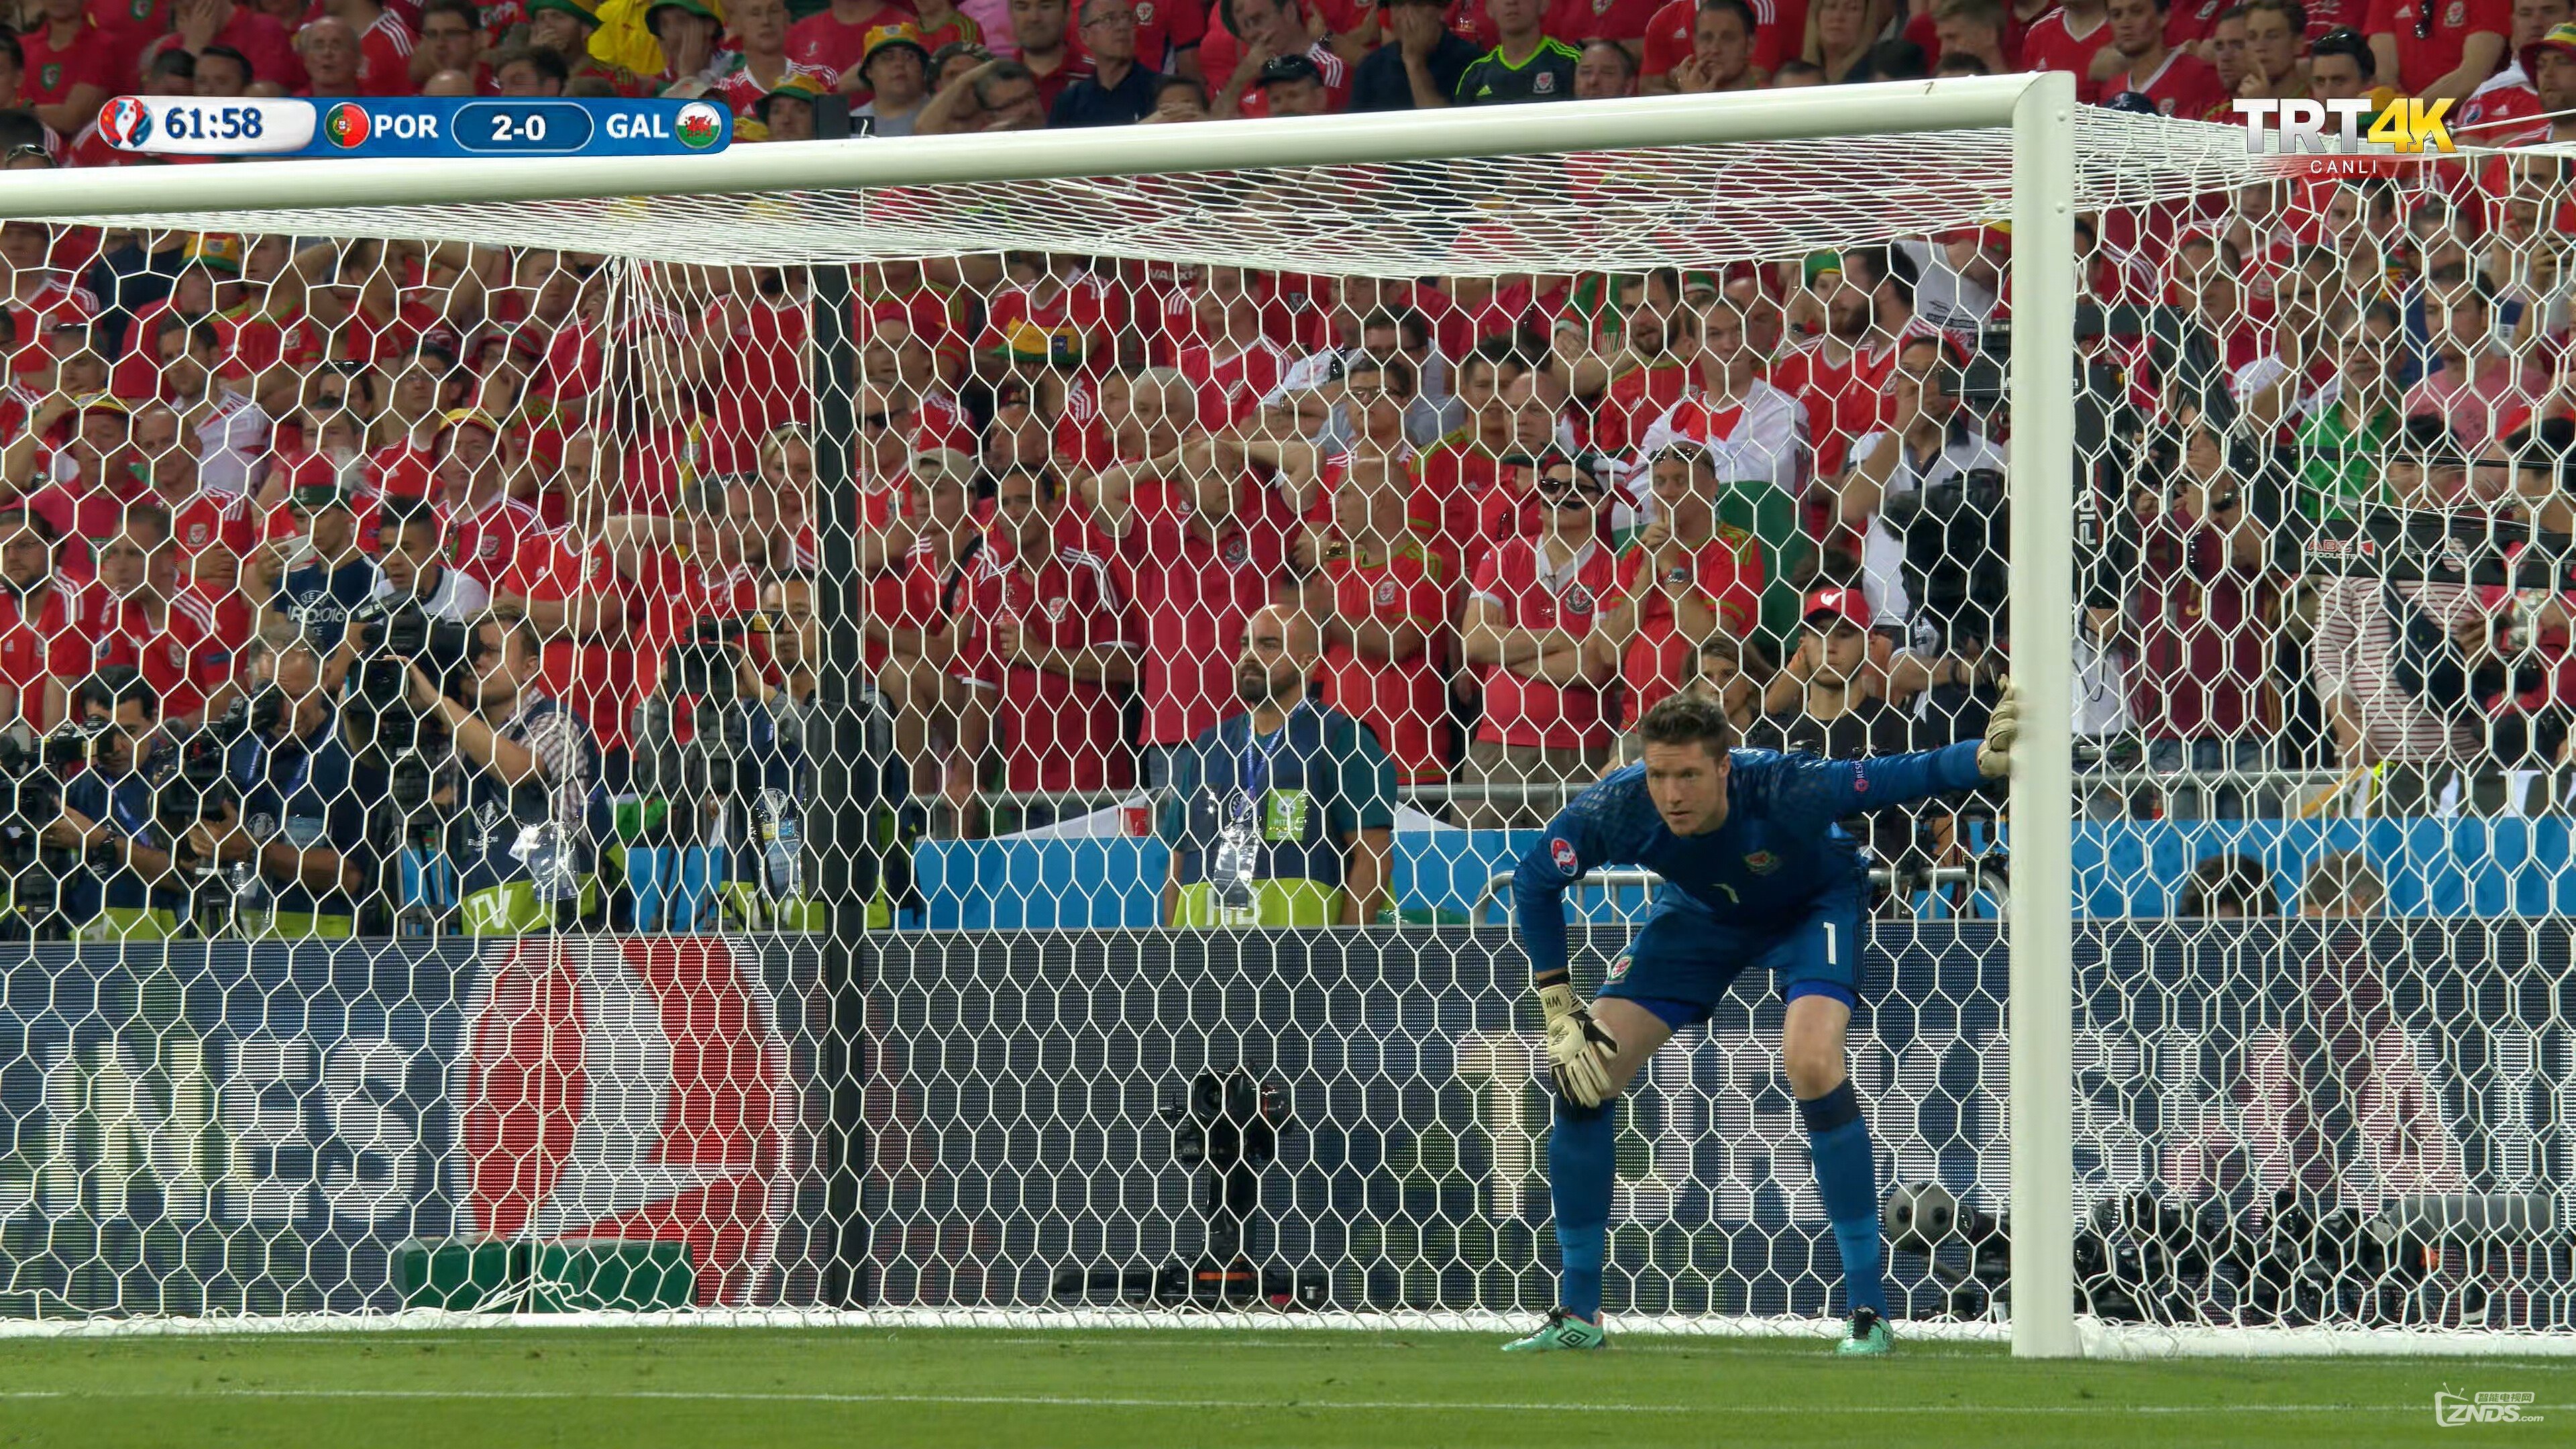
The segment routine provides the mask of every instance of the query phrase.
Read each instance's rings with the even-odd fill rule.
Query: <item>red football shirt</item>
[[[2126,73],[2105,84],[2105,89],[2122,88],[2139,91],[2154,101],[2160,114],[2190,120],[2206,119],[2214,112],[2228,113],[2234,97],[2221,82],[2213,65],[2183,50],[2170,51],[2162,64],[2142,84]]]
[[[1143,649],[1138,690],[1146,709],[1140,744],[1185,744],[1236,707],[1232,670],[1239,654],[1241,625],[1252,610],[1268,604],[1288,551],[1279,528],[1267,521],[1228,520],[1210,541],[1189,530],[1180,515],[1135,520],[1116,551],[1126,592],[1138,618]]]
[[[641,693],[637,677],[639,661],[649,670],[651,655],[594,641],[549,637],[539,656],[538,685],[548,696],[561,700],[591,725],[606,750],[622,747],[631,739],[631,709]],[[612,566],[606,548],[567,529],[530,538],[500,590],[534,602],[559,602],[576,598],[600,600],[602,612],[616,620],[631,612],[631,585]]]
[[[1121,697],[1107,688],[1004,658],[993,645],[993,624],[1015,623],[1028,647],[1065,651],[1104,647],[1134,650],[1138,643],[1106,561],[1085,550],[1058,550],[1034,570],[1003,559],[999,548],[987,548],[976,570],[961,640],[960,675],[987,692],[1007,764],[1008,790],[1123,789],[1133,782],[1133,761],[1121,738]]]
[[[1885,406],[1884,387],[1895,360],[1896,348],[1857,348],[1839,365],[1827,359],[1820,344],[1810,342],[1785,353],[1774,365],[1768,381],[1798,401],[1806,413],[1809,437],[1815,453],[1816,477],[1828,477],[1842,471],[1852,442],[1881,429]]]
[[[1263,336],[1230,355],[1221,355],[1211,346],[1191,345],[1180,349],[1179,369],[1197,382],[1198,426],[1212,432],[1229,428],[1255,413],[1262,399],[1276,389],[1292,360],[1281,345]]]
[[[95,667],[134,666],[159,695],[163,718],[180,719],[200,714],[210,694],[231,677],[234,655],[232,644],[218,637],[212,604],[194,592],[183,593],[158,610],[139,596],[116,601],[93,589],[99,605],[85,627],[94,630]]]
[[[706,335],[722,338],[723,352],[709,389],[713,399],[701,466],[709,473],[724,474],[755,472],[760,439],[778,425],[805,416],[807,392],[802,352],[808,322],[802,304],[774,305],[755,297],[744,300],[738,317],[723,303],[710,308],[705,323]]]
[[[1543,567],[1537,539],[1515,538],[1495,547],[1476,574],[1471,597],[1498,605],[1505,627],[1542,631],[1561,629],[1579,637],[1588,634],[1615,585],[1615,566],[1608,546],[1597,542],[1586,546],[1567,566],[1552,572]],[[1513,745],[1568,749],[1606,748],[1612,737],[1602,692],[1588,685],[1561,686],[1498,666],[1483,666],[1483,715],[1476,738]]]
[[[1634,446],[1645,430],[1683,397],[1693,381],[1693,368],[1679,363],[1632,367],[1612,378],[1593,411],[1591,446],[1606,452],[1624,452]]]
[[[41,724],[42,684],[48,677],[70,683],[82,677],[90,667],[91,648],[75,626],[82,613],[80,587],[68,584],[43,584],[25,596],[0,602],[0,689],[14,706],[17,718]]]
[[[1507,533],[1487,533],[1479,504],[1501,475],[1498,459],[1479,445],[1472,433],[1461,429],[1407,460],[1411,483],[1407,517],[1409,525],[1428,539],[1434,552],[1445,563],[1445,576],[1455,579],[1471,578],[1492,543],[1521,532],[1516,521]]]
[[[244,495],[220,495],[202,491],[172,512],[172,534],[181,554],[191,556],[219,546],[238,557],[247,555],[261,539],[250,499]]]
[[[1134,7],[1136,19],[1136,64],[1168,73],[1178,52],[1199,47],[1210,28],[1207,11],[1194,0],[1138,0]]]
[[[1639,606],[1638,629],[1623,658],[1622,726],[1631,727],[1648,708],[1680,688],[1697,671],[1696,644],[1678,631],[1672,600],[1657,581],[1643,577],[1651,562],[1642,548],[1633,546],[1618,560],[1618,582],[1610,602],[1635,601]],[[1740,641],[1757,625],[1765,570],[1758,542],[1742,529],[1724,525],[1682,565],[1683,579],[1714,609],[1721,632]]]
[[[21,105],[49,105],[63,103],[77,86],[91,83],[116,94],[112,61],[119,48],[117,38],[85,20],[69,43],[57,51],[49,40],[51,26],[40,19],[29,32],[19,38],[25,64],[19,96]]]
[[[360,38],[359,95],[392,97],[416,95],[416,87],[409,74],[410,58],[416,43],[411,29],[391,10],[385,10]]]
[[[2050,12],[2031,24],[2023,37],[2020,58],[2026,70],[2064,70],[2076,76],[2079,100],[2096,104],[2101,98],[2099,85],[2090,79],[2089,70],[2095,54],[2110,42],[2110,28],[2106,17],[2100,19],[2080,37],[2070,32],[2064,10]]]
[[[442,503],[436,510],[449,542],[449,565],[491,589],[498,587],[518,563],[522,549],[545,535],[534,508],[520,500],[502,493],[475,509],[452,511]]]
[[[1347,622],[1417,623],[1429,634],[1425,648],[1408,658],[1389,660],[1371,658],[1344,640],[1326,648],[1321,675],[1326,702],[1370,728],[1394,764],[1401,784],[1444,779],[1449,748],[1448,708],[1441,667],[1446,655],[1449,588],[1439,575],[1437,561],[1418,543],[1404,543],[1377,565],[1364,565],[1348,555],[1323,560],[1323,572],[1332,585],[1334,615]]]
[[[808,16],[787,27],[787,59],[809,69],[829,72],[836,84],[842,72],[859,63],[859,57],[867,53],[869,29],[910,18],[891,6],[880,5],[854,26],[836,19],[828,8]]]
[[[2510,0],[2371,0],[2362,28],[2366,35],[2389,34],[2394,38],[2399,59],[2396,87],[2403,95],[2416,95],[2461,64],[2466,38],[2482,31],[2509,38],[2512,29]],[[2418,17],[2428,8],[2434,6],[2428,35],[2418,39]]]

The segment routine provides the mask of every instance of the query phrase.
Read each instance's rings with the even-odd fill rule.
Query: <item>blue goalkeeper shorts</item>
[[[1838,889],[1819,897],[1802,917],[1784,927],[1758,929],[1717,920],[1709,910],[1682,891],[1666,885],[1626,951],[1613,962],[1598,996],[1637,1001],[1676,1030],[1707,1020],[1715,1002],[1748,966],[1771,973],[1785,1001],[1820,993],[1857,1007],[1863,910],[1857,889]]]

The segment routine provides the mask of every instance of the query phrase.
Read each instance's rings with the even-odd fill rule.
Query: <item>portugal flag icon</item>
[[[331,107],[324,117],[322,127],[323,136],[334,146],[343,149],[353,149],[364,143],[372,135],[373,125],[368,112],[357,103],[341,102]]]

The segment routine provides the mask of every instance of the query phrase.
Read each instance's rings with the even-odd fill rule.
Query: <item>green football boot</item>
[[[1600,1326],[1585,1321],[1560,1307],[1549,1310],[1547,1324],[1528,1335],[1505,1344],[1502,1351],[1509,1353],[1528,1353],[1567,1350],[1598,1350],[1606,1345],[1606,1334]]]
[[[1836,1354],[1843,1356],[1889,1356],[1893,1350],[1892,1333],[1876,1310],[1864,1307],[1852,1313],[1847,1336],[1837,1343]]]

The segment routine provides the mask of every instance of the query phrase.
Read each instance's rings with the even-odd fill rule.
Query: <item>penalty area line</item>
[[[2422,1414],[2426,1404],[2133,1404],[2114,1402],[2056,1405],[1919,1404],[1915,1405],[1655,1405],[1555,1402],[1290,1399],[1177,1399],[1088,1396],[699,1390],[331,1389],[236,1387],[213,1388],[150,1388],[79,1390],[0,1390],[0,1400],[227,1399],[287,1401],[632,1402],[713,1402],[837,1405],[904,1405],[1189,1411],[1489,1412],[1601,1414],[1605,1413],[1721,1415],[1738,1418],[1785,1416],[1809,1418],[1843,1415],[1954,1415],[2081,1416],[2129,1413],[2180,1416],[2263,1414]],[[2533,1410],[2565,1410],[2576,1405],[2534,1405]]]

